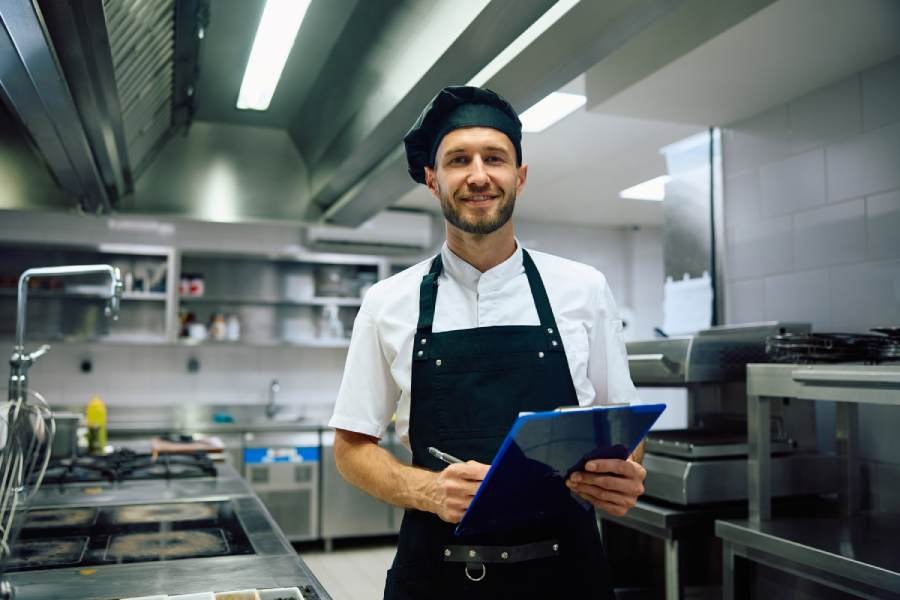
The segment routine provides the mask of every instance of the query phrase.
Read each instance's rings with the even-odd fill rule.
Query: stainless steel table
[[[598,524],[603,532],[604,522],[615,523],[627,528],[635,530],[663,541],[664,547],[664,566],[665,596],[666,600],[680,600],[684,594],[684,585],[682,580],[683,560],[681,542],[686,536],[712,535],[715,519],[720,518],[732,518],[746,516],[746,506],[742,504],[731,504],[714,507],[673,507],[647,499],[642,499],[623,517],[616,517],[598,512]]]
[[[900,515],[872,514],[861,514],[848,518],[780,518],[755,524],[749,520],[716,522],[716,533],[723,541],[723,556],[724,598],[734,598],[734,565],[736,555],[855,595],[876,599],[900,598]]]
[[[747,368],[749,465],[748,475],[749,519],[745,521],[716,521],[716,532],[723,540],[723,598],[733,600],[735,591],[734,568],[735,556],[741,556],[842,590],[875,598],[900,597],[900,553],[897,542],[900,537],[900,516],[859,513],[859,477],[856,463],[857,405],[862,403],[900,406],[900,366],[838,365],[749,364]],[[772,518],[770,408],[772,399],[782,398],[837,402],[836,424],[837,450],[841,459],[840,518],[822,519]]]
[[[257,497],[231,466],[219,463],[217,477],[176,480],[153,480],[115,483],[93,483],[43,486],[32,505],[38,508],[200,500],[205,501],[230,500],[255,553],[246,555],[122,564],[100,565],[88,569],[64,568],[10,573],[8,577],[16,589],[16,600],[101,600],[157,594],[181,594],[214,590],[219,591],[253,588],[300,587],[308,586],[323,600],[330,597],[287,540]]]

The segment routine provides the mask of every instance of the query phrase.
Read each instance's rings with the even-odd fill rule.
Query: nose
[[[470,163],[470,171],[468,175],[467,182],[470,186],[477,187],[485,186],[489,184],[489,177],[483,161],[480,156],[476,155]]]

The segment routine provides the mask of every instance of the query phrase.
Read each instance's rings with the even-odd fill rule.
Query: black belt
[[[533,543],[511,546],[491,546],[457,545],[445,547],[443,561],[448,562],[487,563],[515,563],[555,556],[559,554],[559,545],[558,540],[553,539]]]
[[[486,563],[515,563],[558,556],[560,547],[557,539],[551,539],[522,545],[506,546],[453,545],[444,547],[443,556],[444,562],[461,562],[466,563],[465,574],[471,581],[481,581],[486,575]],[[470,573],[469,568],[480,567],[481,573],[477,575]]]

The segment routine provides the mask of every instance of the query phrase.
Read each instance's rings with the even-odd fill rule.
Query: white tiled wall
[[[900,56],[892,60],[822,88],[800,98],[724,128],[723,140],[725,191],[727,321],[733,324],[774,318],[812,321],[815,331],[864,331],[881,324],[900,325]],[[876,504],[883,505],[891,498],[886,486],[878,487],[884,472],[895,473],[900,461],[900,446],[889,442],[900,428],[900,410],[880,407],[862,407],[860,415],[861,449]],[[829,406],[822,405],[820,424],[829,423]]]

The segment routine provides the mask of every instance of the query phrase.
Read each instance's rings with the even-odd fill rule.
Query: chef
[[[594,514],[573,502],[570,513],[501,534],[471,538],[453,535],[518,412],[550,410],[559,406],[631,402],[637,399],[628,370],[619,317],[606,278],[593,267],[521,247],[510,218],[529,171],[522,157],[521,124],[511,105],[491,90],[460,86],[441,89],[404,138],[410,176],[441,202],[447,237],[438,255],[374,285],[366,294],[355,322],[343,378],[330,425],[336,429],[334,451],[338,469],[349,482],[385,502],[406,508],[395,558],[386,578],[385,598],[612,598],[609,573]],[[611,515],[623,516],[643,492],[644,470],[635,455],[627,460],[593,460],[565,481],[571,492]],[[395,416],[398,436],[413,453],[412,466],[404,464],[377,444]],[[430,446],[464,461],[449,466],[428,452]],[[472,549],[476,560],[465,559]]]

